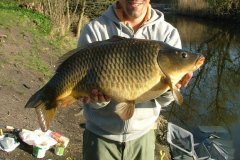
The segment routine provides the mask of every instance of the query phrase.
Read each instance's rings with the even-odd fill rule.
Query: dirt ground
[[[34,130],[39,128],[34,109],[25,109],[24,107],[30,96],[34,93],[47,81],[47,76],[29,69],[25,67],[24,62],[13,58],[16,57],[21,57],[20,53],[22,49],[27,50],[34,46],[31,45],[32,38],[30,34],[21,35],[23,34],[13,28],[8,29],[0,28],[0,129],[5,125],[7,125],[22,129]],[[51,130],[62,134],[70,139],[69,145],[67,147],[63,156],[59,156],[55,155],[52,149],[48,150],[45,157],[42,159],[66,160],[70,160],[74,159],[78,160],[82,160],[82,136],[84,129],[81,127],[84,122],[84,118],[82,114],[79,114],[81,109],[77,104],[71,107],[63,109],[59,109],[52,125]],[[0,150],[0,160],[29,160],[36,159],[32,154],[32,147],[22,142],[14,151],[8,153]],[[169,159],[168,147],[166,143],[166,138],[165,134],[166,128],[166,121],[163,119],[159,119],[157,134],[156,153],[156,159],[160,159],[159,154],[160,149],[164,150],[167,154],[163,160]],[[51,63],[50,60],[55,61],[58,59],[52,59],[51,54],[55,50],[50,46],[45,46],[40,55],[47,63]],[[45,55],[46,49],[49,53]],[[6,133],[5,129],[2,130]]]

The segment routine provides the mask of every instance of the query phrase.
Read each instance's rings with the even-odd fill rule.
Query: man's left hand
[[[188,73],[185,75],[184,76],[176,85],[176,86],[179,90],[181,87],[186,87],[191,79],[193,75],[193,72],[189,72],[191,73]]]

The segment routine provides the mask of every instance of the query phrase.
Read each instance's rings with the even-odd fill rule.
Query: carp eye
[[[183,57],[181,58],[187,58],[188,56],[189,55],[185,52],[182,52],[181,56]]]

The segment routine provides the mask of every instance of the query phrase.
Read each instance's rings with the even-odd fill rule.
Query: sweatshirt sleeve
[[[162,106],[160,107],[165,107],[172,103],[174,100],[173,96],[171,91],[170,90],[164,93],[164,94],[157,98],[156,97],[156,101]]]
[[[85,25],[82,30],[80,36],[80,37],[78,41],[77,47],[81,47],[86,45],[95,41],[97,41],[97,37],[94,31],[91,26],[92,26],[90,22],[89,24]]]
[[[170,33],[170,35],[169,33],[165,41],[165,42],[174,47],[179,48],[181,49],[182,47],[180,36],[178,31],[175,27]]]

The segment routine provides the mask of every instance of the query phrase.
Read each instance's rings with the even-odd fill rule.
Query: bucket
[[[46,150],[46,149],[36,146],[33,146],[33,156],[35,156],[37,158],[43,158],[45,156]]]
[[[60,144],[57,144],[54,149],[55,154],[59,156],[62,156],[64,153],[64,149],[65,151],[64,145]]]

